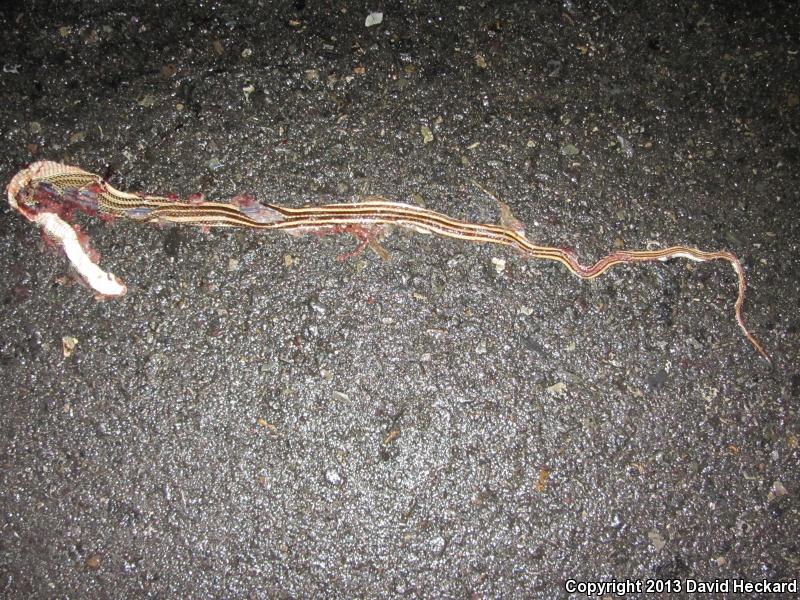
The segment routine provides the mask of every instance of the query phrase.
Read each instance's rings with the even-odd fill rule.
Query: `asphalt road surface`
[[[744,319],[773,359],[770,366],[743,337],[734,318],[736,276],[726,263],[669,262],[621,266],[590,282],[579,279],[558,263],[533,260],[510,250],[396,229],[379,239],[386,256],[372,249],[340,261],[357,243],[350,235],[300,236],[153,226],[76,217],[108,267],[127,282],[130,293],[120,300],[97,302],[29,223],[6,205],[0,214],[0,408],[0,595],[9,598],[508,598],[619,597],[602,582],[684,593],[697,582],[740,583],[743,597],[764,598],[799,577],[798,258],[800,10],[794,2],[475,2],[102,2],[32,2],[5,3],[0,11],[1,167],[4,181],[33,160],[57,160],[103,174],[119,189],[227,199],[243,193],[292,206],[378,197],[424,206],[468,221],[498,223],[499,206],[481,187],[500,198],[537,244],[571,248],[587,263],[614,250],[687,245],[736,253],[749,275]]]

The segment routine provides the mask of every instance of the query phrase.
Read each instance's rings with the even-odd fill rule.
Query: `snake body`
[[[87,239],[68,221],[75,210],[103,218],[121,217],[141,222],[170,223],[208,227],[237,227],[300,233],[326,231],[353,231],[357,228],[392,225],[455,239],[513,247],[530,257],[558,262],[580,278],[593,280],[617,264],[661,261],[679,257],[699,262],[719,260],[729,262],[738,278],[738,293],[734,308],[736,320],[745,337],[765,360],[770,360],[762,345],[747,329],[742,316],[746,285],[744,269],[736,256],[728,251],[705,251],[686,246],[674,246],[657,250],[615,251],[589,265],[583,265],[570,249],[536,245],[527,238],[521,228],[463,221],[417,206],[374,199],[353,203],[328,204],[295,208],[272,204],[261,204],[251,198],[239,197],[228,203],[205,201],[199,198],[180,201],[176,198],[127,192],[116,189],[100,176],[76,167],[50,161],[39,161],[18,172],[6,188],[10,205],[28,219],[38,224],[50,239],[61,245],[73,265],[85,282],[101,296],[122,296],[127,289],[119,278],[101,269]]]

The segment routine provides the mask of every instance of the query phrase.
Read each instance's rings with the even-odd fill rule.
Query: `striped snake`
[[[582,265],[573,251],[563,248],[534,245],[525,235],[521,226],[481,224],[462,221],[417,206],[374,199],[358,202],[293,208],[270,204],[261,204],[249,197],[236,197],[229,204],[190,198],[183,201],[176,198],[125,192],[116,189],[101,177],[76,167],[49,161],[39,161],[28,166],[13,177],[7,188],[9,204],[28,219],[38,224],[50,239],[60,245],[85,283],[101,297],[123,296],[126,292],[125,284],[113,274],[102,270],[97,264],[98,254],[90,248],[87,237],[68,220],[77,211],[107,219],[122,217],[141,222],[173,223],[207,227],[243,227],[267,230],[281,230],[292,233],[350,232],[364,240],[369,239],[363,228],[393,225],[450,238],[514,247],[526,256],[559,262],[580,278],[593,280],[617,264],[647,262],[683,258],[699,262],[722,260],[732,265],[738,279],[738,294],[734,307],[736,320],[745,337],[768,362],[769,358],[760,342],[748,331],[742,316],[746,285],[744,269],[736,256],[726,251],[705,251],[685,246],[674,246],[658,250],[616,251],[589,265]]]

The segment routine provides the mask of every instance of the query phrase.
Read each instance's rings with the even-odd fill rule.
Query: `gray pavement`
[[[121,189],[228,198],[240,193],[295,206],[378,195],[474,221],[498,222],[498,207],[472,181],[499,195],[538,243],[573,248],[586,263],[611,251],[681,244],[734,251],[745,263],[749,286],[744,318],[774,359],[771,367],[747,344],[732,315],[737,283],[728,265],[679,261],[618,268],[593,281],[581,281],[559,264],[527,259],[512,251],[396,230],[382,238],[389,260],[370,250],[345,262],[335,259],[356,244],[349,235],[296,237],[79,220],[110,269],[126,280],[131,292],[122,300],[98,302],[72,278],[65,259],[46,249],[34,227],[6,206],[0,214],[0,370],[0,595],[10,598],[487,598],[568,597],[564,582],[641,581],[790,581],[798,577],[798,437],[798,170],[800,11],[795,3],[612,2],[564,3],[300,2],[270,3],[20,2],[1,9],[1,163],[4,182],[30,161],[47,158],[105,174]],[[72,355],[64,356],[63,338],[78,339]],[[383,22],[366,27],[368,14],[379,11]]]

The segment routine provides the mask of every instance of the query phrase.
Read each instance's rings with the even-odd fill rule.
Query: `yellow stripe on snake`
[[[521,227],[465,222],[417,206],[373,199],[357,202],[293,208],[271,204],[261,204],[251,198],[239,197],[228,203],[188,199],[184,201],[168,197],[125,192],[116,189],[101,177],[76,167],[49,161],[39,161],[15,174],[7,188],[10,205],[28,219],[38,224],[50,239],[60,245],[83,280],[102,297],[125,295],[126,287],[119,278],[101,269],[87,239],[68,220],[75,210],[104,218],[122,217],[142,222],[173,223],[207,227],[240,227],[301,233],[322,232],[348,232],[367,240],[363,228],[392,225],[455,239],[513,247],[526,256],[558,262],[583,280],[596,278],[615,265],[683,258],[699,262],[722,260],[732,265],[738,279],[738,293],[734,308],[736,320],[744,335],[763,358],[769,359],[762,345],[746,328],[742,315],[746,286],[744,269],[736,256],[726,251],[705,251],[685,246],[674,246],[658,250],[616,251],[589,265],[582,265],[570,249],[537,245],[528,240]]]

